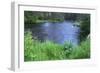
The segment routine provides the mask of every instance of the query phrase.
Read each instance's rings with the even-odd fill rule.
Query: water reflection
[[[33,37],[37,37],[39,40],[43,41],[48,40],[52,41],[56,43],[63,44],[67,41],[69,42],[73,42],[72,43],[77,45],[79,41],[78,42],[79,27],[75,26],[72,25],[75,24],[71,21],[65,21],[63,22],[57,23],[53,23],[47,22],[42,24],[36,25],[33,26],[31,30],[32,32]]]

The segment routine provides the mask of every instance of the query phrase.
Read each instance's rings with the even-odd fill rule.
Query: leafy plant
[[[44,42],[40,42],[39,39],[38,41],[36,37],[32,37],[32,33],[29,31],[25,33],[24,38],[24,60],[27,61],[37,61],[52,60],[56,60],[71,59],[79,59],[86,58],[90,58],[90,40],[88,39],[84,40],[86,41],[81,42],[79,46],[76,46],[76,47],[71,44],[71,42],[69,43],[67,42],[63,45],[58,44],[51,41],[47,40]]]
[[[81,44],[73,49],[70,55],[70,58],[73,59],[79,59],[86,58],[90,58],[90,40],[88,39],[84,40],[86,41],[81,42]]]

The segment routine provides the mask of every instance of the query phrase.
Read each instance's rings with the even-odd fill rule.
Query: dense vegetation
[[[25,37],[23,38],[25,38],[24,43],[25,46],[24,51],[24,60],[27,61],[35,61],[50,60],[56,60],[71,59],[78,59],[89,58],[90,56],[90,40],[88,39],[82,42],[81,42],[79,46],[75,46],[70,43],[68,43],[68,42],[63,45],[58,44],[51,42],[53,41],[49,41],[41,42],[36,39],[37,38],[32,38],[32,33],[29,31],[25,33]],[[65,48],[66,47],[68,48]]]
[[[79,39],[80,41],[79,45],[76,45],[76,46],[69,42],[65,42],[63,45],[55,43],[49,40],[47,40],[43,42],[42,42],[37,38],[32,36],[32,32],[31,31],[27,31],[27,33],[25,30],[24,37],[24,60],[27,61],[34,61],[51,60],[55,60],[72,59],[83,59],[90,58],[90,38],[87,37],[90,36],[90,15],[88,14],[82,14],[70,13],[66,13],[44,12],[39,12],[25,11],[24,14],[24,19],[25,29],[29,28],[29,29],[34,25],[35,25],[46,22],[52,22],[52,23],[65,21],[68,20],[75,21],[73,22],[78,23],[78,26],[77,25],[76,23],[75,26],[79,27],[80,27]]]
[[[53,22],[61,22],[67,20],[71,20],[78,21],[78,22],[84,19],[85,18],[89,17],[89,14],[83,14],[71,13],[67,13],[53,12],[41,12],[33,11],[35,12],[29,11],[24,11],[24,18],[25,24],[34,24],[41,23],[46,21]]]
[[[88,14],[86,17],[80,20],[81,21],[80,24],[81,24],[80,27],[80,36],[79,34],[80,41],[84,40],[88,37],[90,36],[90,16]]]
[[[59,22],[60,20],[60,22],[64,20],[64,16],[62,16],[62,13],[58,13],[50,12],[35,12],[29,11],[25,11],[24,13],[25,19],[24,17],[25,23],[26,24],[33,24],[42,23],[47,21],[52,22]]]

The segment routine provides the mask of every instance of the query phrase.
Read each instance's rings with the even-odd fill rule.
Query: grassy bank
[[[25,32],[24,39],[24,60],[27,61],[36,61],[51,60],[56,60],[71,59],[76,59],[89,58],[90,56],[90,40],[88,39],[85,41],[81,42],[79,46],[74,46],[70,43],[66,42],[64,45],[60,45],[47,40],[48,41],[42,42],[38,41],[35,37],[33,38],[31,34],[32,34],[30,31],[26,33]]]

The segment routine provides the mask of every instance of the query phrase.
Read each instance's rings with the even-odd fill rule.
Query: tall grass
[[[85,41],[81,42],[81,44],[73,49],[70,55],[70,59],[79,59],[90,58],[90,39],[86,39]]]
[[[54,43],[51,41],[46,40],[45,42],[41,42],[34,37],[32,37],[32,33],[29,31],[30,32],[26,32],[24,38],[24,60],[27,61],[36,61],[51,60],[58,60],[69,59],[88,58],[90,57],[90,44],[89,40],[87,40],[83,42],[78,46],[76,47],[72,45],[73,44],[67,42],[63,45],[62,45],[55,43]]]
[[[28,32],[26,33],[24,39],[25,37],[24,44],[24,48],[25,46],[24,53],[24,57],[25,61],[32,61],[35,60],[33,61],[46,60],[50,60],[65,59],[66,57],[65,52],[62,45],[57,44],[50,41],[41,42],[37,40],[33,39],[32,40],[31,32]]]

